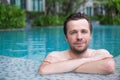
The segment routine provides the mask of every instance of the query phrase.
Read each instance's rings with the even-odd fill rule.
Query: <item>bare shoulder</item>
[[[66,51],[54,51],[49,53],[48,56],[52,56],[57,57],[63,56],[67,53],[67,49]]]
[[[97,49],[99,50],[95,50],[95,55],[98,55],[109,56],[113,57],[108,50],[104,49]]]
[[[60,55],[60,52],[58,51],[52,51],[54,52],[50,52],[47,56],[58,56],[59,53]]]
[[[65,51],[56,51],[50,52],[47,56],[44,61],[51,62],[51,63],[56,62],[67,60],[69,59],[69,58],[67,54],[68,53],[67,50]]]
[[[110,52],[108,50],[104,49],[100,49],[96,50],[96,53],[99,54],[110,54]]]

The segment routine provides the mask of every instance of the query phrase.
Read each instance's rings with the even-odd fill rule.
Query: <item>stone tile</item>
[[[45,75],[43,76],[38,73],[38,69],[40,64],[40,62],[36,61],[23,59],[19,58],[13,58],[4,56],[0,56],[0,80],[120,80],[120,56],[119,56],[115,58],[116,64],[116,69],[117,69],[115,73],[107,75],[90,74],[86,74],[74,73],[67,73],[59,74],[49,75]]]

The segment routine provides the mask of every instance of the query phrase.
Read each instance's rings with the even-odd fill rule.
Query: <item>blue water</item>
[[[62,27],[60,26],[58,27],[44,27],[34,28],[27,30],[20,30],[4,31],[0,31],[0,55],[8,56],[13,57],[17,57],[29,59],[36,60],[42,61],[45,57],[49,52],[59,50],[59,51],[68,49],[69,48],[68,45],[65,40],[63,33]],[[91,42],[89,47],[92,48],[96,49],[103,48],[108,50],[114,57],[120,55],[120,26],[94,26],[93,29],[93,33]]]

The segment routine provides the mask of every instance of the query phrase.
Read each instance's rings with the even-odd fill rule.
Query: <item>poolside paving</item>
[[[40,67],[40,62],[36,61],[23,59],[19,58],[13,58],[4,56],[0,56],[0,80],[120,80],[120,56],[116,57],[115,59],[116,65],[116,69],[117,69],[113,74],[105,75],[92,74],[88,74],[72,73],[66,73],[58,74],[48,75],[44,75],[44,76],[39,74],[38,71],[39,65]]]

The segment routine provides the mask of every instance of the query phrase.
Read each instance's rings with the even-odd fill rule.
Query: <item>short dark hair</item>
[[[85,19],[87,20],[89,24],[90,31],[92,34],[92,26],[91,22],[86,14],[78,12],[79,13],[74,13],[67,17],[64,23],[64,25],[63,30],[65,35],[67,38],[67,23],[72,20]]]

